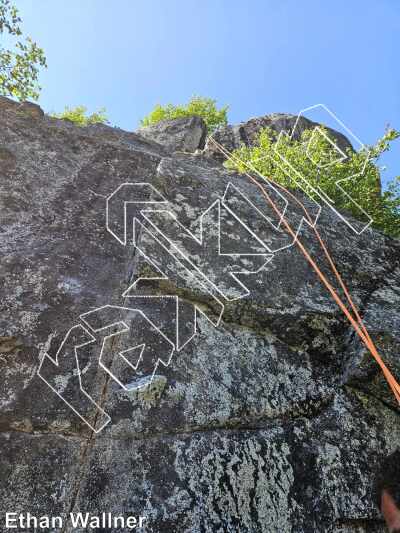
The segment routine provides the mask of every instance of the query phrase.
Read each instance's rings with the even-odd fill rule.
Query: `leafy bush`
[[[34,42],[29,37],[24,40],[16,40],[14,50],[3,49],[0,45],[0,95],[10,96],[21,100],[25,100],[29,98],[38,99],[40,88],[37,83],[40,67],[46,67],[46,59],[43,50]],[[21,36],[22,32],[20,27],[21,19],[18,14],[18,10],[11,4],[9,0],[0,0],[0,36],[6,32],[11,36],[17,38]]]
[[[373,220],[372,226],[394,237],[400,237],[400,177],[393,180],[385,191],[381,192],[380,174],[377,162],[381,154],[390,149],[390,143],[400,136],[400,133],[392,129],[387,130],[385,134],[374,146],[366,147],[358,152],[354,152],[349,149],[344,160],[339,161],[337,152],[330,141],[328,131],[321,127],[321,134],[315,134],[316,130],[305,130],[300,139],[296,141],[285,135],[280,136],[278,151],[276,141],[276,133],[267,128],[260,132],[256,145],[252,147],[243,146],[233,152],[234,161],[228,161],[227,166],[243,172],[249,170],[248,164],[265,176],[290,189],[302,188],[312,198],[318,201],[318,195],[314,192],[317,187],[333,201],[335,207],[347,211],[360,220],[366,219],[365,215],[350,199],[354,200]],[[300,179],[292,180],[293,173],[285,172],[285,167],[279,153],[307,180],[303,183]],[[336,184],[337,180],[346,180],[339,183],[346,193],[340,190]]]
[[[155,124],[163,120],[183,117],[197,115],[203,118],[207,125],[209,132],[213,131],[219,126],[227,124],[227,117],[228,105],[218,110],[216,105],[216,101],[210,98],[206,98],[198,96],[193,96],[186,105],[179,105],[167,104],[166,106],[156,105],[152,112],[141,120],[141,125],[144,126]]]
[[[64,111],[60,113],[52,113],[51,116],[55,118],[64,119],[68,120],[73,122],[79,126],[85,126],[98,123],[106,124],[109,122],[107,117],[105,108],[101,108],[99,111],[95,112],[90,115],[86,116],[87,108],[84,106],[78,106],[74,108],[65,107]]]

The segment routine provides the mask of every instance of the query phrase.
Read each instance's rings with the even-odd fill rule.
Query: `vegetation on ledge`
[[[227,124],[227,116],[228,106],[218,109],[214,99],[197,96],[193,96],[186,105],[178,105],[168,104],[164,106],[158,104],[150,113],[141,120],[141,126],[149,126],[157,123],[163,120],[172,119],[196,115],[201,117],[205,122],[209,132],[213,132],[216,128]]]
[[[399,137],[400,133],[393,129],[388,129],[382,138],[374,145],[355,152],[348,150],[345,158],[339,156],[330,140],[327,131],[321,126],[319,134],[315,134],[316,130],[305,130],[299,140],[292,140],[289,136],[281,135],[277,144],[276,133],[267,128],[262,130],[255,145],[251,147],[243,146],[233,152],[233,159],[227,163],[228,167],[243,172],[252,168],[268,178],[292,190],[302,189],[312,198],[319,201],[314,189],[321,189],[333,202],[338,209],[344,209],[360,220],[366,219],[365,212],[373,219],[372,226],[393,237],[400,238],[400,177],[395,178],[388,186],[387,190],[381,191],[379,167],[377,163],[381,154],[390,149],[390,143]],[[289,174],[286,170],[288,162],[304,179],[293,180],[293,171]]]
[[[87,108],[84,106],[77,106],[73,108],[70,108],[66,106],[63,112],[59,113],[52,113],[51,115],[52,117],[71,121],[72,122],[79,126],[85,126],[98,123],[105,124],[109,123],[106,113],[106,109],[102,108],[98,111],[91,114],[92,115],[87,115]]]

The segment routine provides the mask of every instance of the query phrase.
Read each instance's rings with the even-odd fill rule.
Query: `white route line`
[[[140,221],[136,219],[136,223],[140,227],[142,232],[148,234],[153,241],[169,255],[174,258],[175,262],[203,289],[205,293],[210,295],[213,300],[219,305],[220,311],[215,322],[207,314],[194,304],[195,314],[193,328],[195,332],[184,344],[180,345],[179,326],[179,297],[176,295],[147,295],[129,294],[141,280],[165,280],[169,278],[137,244],[136,248],[145,259],[160,272],[160,277],[139,277],[123,292],[122,297],[147,298],[159,299],[166,298],[170,299],[173,298],[176,300],[176,335],[177,335],[175,343],[178,352],[194,337],[197,330],[197,313],[203,315],[214,327],[218,327],[222,318],[225,308],[224,303],[213,294],[210,291],[203,281],[198,279],[181,261],[171,254],[168,248],[151,232]]]
[[[255,274],[261,271],[264,266],[271,261],[273,255],[266,253],[245,253],[223,254],[221,251],[221,207],[220,200],[217,199],[206,209],[198,219],[200,227],[199,233],[200,237],[198,238],[186,227],[180,223],[176,215],[170,211],[162,210],[143,210],[141,213],[144,218],[152,227],[157,233],[161,234],[178,253],[223,297],[230,302],[248,296],[250,293],[249,289],[237,278],[236,274]],[[223,290],[210,279],[193,261],[189,256],[182,251],[179,246],[170,239],[148,216],[149,213],[163,213],[168,215],[178,225],[179,229],[188,234],[195,242],[201,246],[204,244],[203,219],[217,205],[218,213],[217,227],[218,229],[218,256],[225,256],[237,257],[246,256],[263,256],[267,259],[263,264],[255,270],[250,270],[246,269],[242,270],[229,272],[229,276],[233,278],[237,283],[244,290],[245,294],[235,297],[230,297],[225,294]],[[253,236],[254,234],[247,225],[235,217]],[[267,247],[264,243],[258,239],[262,246]]]
[[[363,176],[367,165],[370,160],[370,149],[366,153],[364,163],[360,172],[354,174],[336,181],[335,185],[366,217],[370,221],[359,231],[350,223],[344,215],[343,215],[331,204],[335,203],[319,188],[316,192],[323,202],[349,227],[358,235],[361,235],[373,222],[373,220],[367,212],[346,192],[340,184]],[[316,104],[300,111],[298,115],[294,126],[290,136],[292,139],[295,134],[298,123],[300,119],[305,113],[321,107],[326,112],[335,120],[358,145],[358,150],[365,150],[366,147],[362,141],[339,119],[337,115],[333,112],[324,104]],[[336,143],[325,135],[336,150],[339,153],[346,156]],[[275,149],[278,155],[288,164],[290,163],[278,152],[278,142]],[[321,134],[323,132],[317,127],[318,131],[319,129]],[[316,163],[310,158],[311,162]],[[312,187],[309,183],[308,186]]]
[[[106,228],[120,244],[126,246],[127,242],[127,208],[129,204],[155,204],[166,203],[167,201],[151,183],[145,182],[124,182],[108,196],[106,202]],[[125,188],[130,188],[143,187],[141,186],[150,188],[150,191],[161,199],[157,200],[129,200],[123,202],[124,231],[124,235],[122,239],[110,228],[110,222],[109,211],[110,203],[117,193]],[[133,245],[135,242],[135,227],[133,227]]]
[[[313,222],[310,222],[306,217],[302,216],[295,233],[295,238],[288,244],[270,251],[274,254],[285,249],[292,247],[295,243],[303,227],[303,223],[304,223],[311,227],[315,227],[322,210],[322,206],[314,200],[310,200],[319,207],[317,213]],[[262,174],[251,164],[242,160],[230,152],[226,149],[224,149],[224,154],[226,158],[234,163],[240,163],[246,167],[252,172],[258,176],[277,193],[277,190],[266,176]],[[286,198],[284,198],[286,203],[285,207],[280,217],[278,225],[276,226],[264,216],[254,204],[244,195],[239,191],[253,208],[266,219],[268,223],[272,225],[275,229],[279,229],[285,216],[289,202]],[[276,161],[276,163],[284,170]],[[265,242],[264,246],[268,246]]]
[[[368,221],[360,231],[350,223],[343,214],[342,214],[334,207],[332,199],[320,188],[316,188],[309,183],[308,179],[301,174],[279,151],[280,140],[285,136],[293,139],[296,132],[299,121],[304,114],[317,108],[321,108],[327,112],[346,132],[358,145],[360,150],[367,148],[358,137],[324,104],[316,104],[300,111],[297,116],[295,124],[291,132],[280,131],[274,149],[275,153],[279,156],[284,165],[280,165],[277,161],[268,156],[284,172],[297,183],[297,184],[307,195],[311,200],[319,206],[319,211],[313,225],[305,220],[308,225],[314,226],[319,218],[322,206],[312,199],[307,191],[307,187],[344,222],[353,231],[358,235],[362,233],[372,224],[373,220],[370,216],[343,188],[340,184],[362,176],[370,159],[370,151],[366,152],[365,160],[360,172],[354,174],[336,181],[335,185],[366,217]],[[263,175],[255,169],[253,165],[242,160],[224,147],[222,153],[233,162],[240,163],[259,176],[276,192],[278,192],[269,181],[267,177]],[[335,149],[342,157],[335,161],[342,160],[347,157],[335,142],[331,139],[317,126],[314,130],[313,135],[317,129],[320,135],[324,135]],[[310,139],[307,145],[305,153],[312,163],[318,168],[323,168],[318,166],[309,155]],[[215,140],[212,135],[207,138],[221,151],[216,140]],[[282,219],[285,216],[286,208],[282,213],[278,226],[280,226]],[[335,163],[333,160],[328,166]],[[263,160],[262,156],[257,160]],[[297,238],[298,232],[295,233]]]
[[[282,199],[285,204],[276,227],[254,204],[250,199],[231,182],[227,185],[223,197],[216,200],[208,207],[194,223],[199,226],[199,238],[181,223],[173,212],[167,209],[139,209],[139,213],[155,232],[150,231],[135,215],[132,220],[132,243],[140,254],[149,262],[160,275],[147,277],[143,276],[136,279],[123,293],[124,298],[175,299],[176,320],[175,333],[176,339],[172,340],[155,325],[141,309],[122,306],[105,305],[80,315],[80,319],[92,332],[97,333],[109,328],[121,326],[121,330],[104,337],[99,357],[99,366],[125,390],[131,391],[133,387],[124,385],[103,361],[104,348],[109,339],[130,331],[128,324],[122,319],[97,328],[91,326],[87,320],[88,316],[104,309],[109,309],[137,313],[166,341],[171,348],[166,362],[158,356],[149,383],[135,387],[138,389],[151,384],[159,366],[168,367],[175,351],[180,351],[190,342],[197,333],[197,318],[199,312],[215,327],[219,326],[225,308],[224,303],[209,290],[210,286],[228,301],[234,301],[249,295],[250,291],[236,276],[242,274],[257,274],[272,260],[274,254],[295,244],[304,222],[314,228],[319,218],[322,208],[321,204],[311,199],[318,209],[316,215],[310,217],[311,222],[302,216],[293,241],[289,244],[273,250],[243,221],[227,203],[227,197],[232,189],[274,229],[279,231],[289,204],[287,199],[273,184],[252,165],[241,160],[226,149],[220,147],[211,135],[208,139],[231,161],[240,163],[257,175]],[[96,433],[100,432],[111,420],[109,416],[92,398],[83,388],[77,350],[97,340],[88,329],[78,323],[69,330],[61,344],[54,359],[45,353],[40,363],[37,373],[46,384]],[[209,278],[159,227],[151,218],[151,214],[166,214],[184,234],[189,235],[200,247],[204,246],[203,218],[216,207],[218,211],[217,227],[218,255],[235,257],[248,256],[264,256],[267,260],[256,270],[245,269],[228,273],[246,293],[229,299],[222,289]],[[193,303],[194,315],[193,333],[185,343],[180,344],[180,317],[179,308],[180,298],[176,295],[149,295],[129,294],[141,280],[165,280],[169,278],[140,247],[136,242],[136,228],[145,233],[177,263],[220,307],[220,312],[215,321]],[[77,327],[90,338],[87,342],[73,346],[80,390],[106,420],[99,428],[93,427],[89,421],[82,415],[45,379],[41,373],[43,363],[48,358],[54,366],[59,367],[59,356],[71,333]],[[127,209],[129,204],[148,205],[158,206],[169,203],[151,183],[145,182],[134,183],[124,182],[106,198],[106,229],[121,245],[126,246],[128,237]],[[309,196],[307,191],[311,190],[351,228],[355,233],[360,234],[372,223],[372,219],[351,197],[340,184],[363,174],[369,159],[369,151],[361,172],[339,180],[334,184],[371,220],[361,231],[357,231],[347,219],[333,207],[333,200],[319,188],[313,187],[308,181],[279,151],[279,143],[283,135],[289,136],[286,132],[281,131],[278,137],[274,150],[284,164],[272,160]],[[268,253],[223,253],[221,246],[221,205],[237,221],[265,248]],[[347,155],[317,126],[306,146],[306,154],[316,167],[324,168],[344,159]],[[122,238],[110,227],[110,204],[119,200],[118,195],[123,191],[133,191],[145,188],[151,200],[122,199],[123,219],[123,234]],[[310,146],[316,134],[323,135],[342,157],[323,165],[319,165],[310,157]],[[142,343],[121,351],[117,354],[136,372],[142,359],[147,343]],[[359,139],[322,103],[301,110],[289,137],[293,138],[300,118],[306,112],[322,106],[361,147],[365,148]],[[201,277],[201,279],[179,260],[156,236],[157,234],[163,238]],[[141,349],[136,365],[131,364],[124,354]]]
[[[79,324],[70,328],[70,329],[65,336],[58,350],[54,359],[46,353],[43,356],[40,362],[37,374],[78,416],[89,426],[92,431],[99,433],[111,420],[110,416],[102,409],[84,389],[82,384],[80,367],[79,363],[79,359],[77,354],[77,350],[95,342],[96,338],[84,327],[80,324]],[[81,392],[85,395],[102,416],[105,417],[105,421],[99,428],[95,428],[75,407],[54,388],[52,384],[48,382],[41,372],[43,364],[47,357],[53,365],[59,367],[59,356],[70,334],[75,328],[79,328],[85,332],[85,334],[91,339],[86,342],[74,346],[75,359],[78,379]]]
[[[123,329],[104,337],[99,357],[99,364],[125,391],[133,391],[132,387],[126,387],[108,367],[103,363],[103,355],[105,344],[110,338],[122,335],[130,331],[131,328],[123,319],[114,321],[103,326],[94,329],[86,319],[87,315],[92,315],[103,309],[113,309],[121,311],[126,311],[139,313],[162,338],[172,347],[167,359],[166,364],[162,359],[158,357],[152,374],[150,380],[143,386],[149,386],[152,382],[155,374],[160,364],[168,368],[175,350],[175,345],[146,315],[142,310],[136,308],[132,308],[121,306],[105,305],[80,315],[80,319],[93,331],[96,333],[109,328],[122,325]],[[140,363],[146,344],[146,342],[124,350],[118,353],[128,365],[136,371]],[[136,365],[132,365],[123,354],[136,349],[141,347],[141,353]],[[136,389],[143,388],[140,385]]]

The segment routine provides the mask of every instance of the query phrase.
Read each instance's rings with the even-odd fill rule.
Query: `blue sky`
[[[272,112],[288,112],[296,114],[303,108],[323,102],[365,143],[372,143],[382,134],[387,123],[400,129],[400,0],[301,0],[114,0],[15,0],[22,16],[24,30],[45,49],[49,68],[41,75],[42,94],[39,102],[45,111],[61,111],[65,106],[86,105],[91,112],[105,106],[112,124],[130,130],[137,128],[139,119],[151,110],[156,103],[182,103],[194,94],[210,96],[230,106],[229,118],[232,123]],[[396,142],[382,163],[388,166],[385,178],[400,174],[400,142]]]

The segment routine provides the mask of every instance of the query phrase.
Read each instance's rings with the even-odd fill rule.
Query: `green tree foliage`
[[[148,126],[157,123],[162,120],[179,118],[182,117],[197,115],[203,118],[207,125],[209,132],[213,131],[219,126],[227,124],[227,116],[228,106],[218,109],[215,100],[198,96],[193,96],[186,105],[178,105],[168,104],[164,106],[156,105],[151,113],[141,120],[141,126]]]
[[[52,113],[51,116],[55,118],[63,119],[68,120],[73,122],[79,126],[85,126],[98,123],[106,124],[109,122],[107,117],[105,108],[101,108],[99,111],[95,112],[90,115],[87,115],[87,108],[84,106],[77,106],[73,108],[65,107],[64,111],[60,113]]]
[[[40,88],[37,84],[40,67],[46,67],[46,59],[43,50],[34,42],[29,37],[21,40],[22,32],[20,27],[21,19],[18,14],[18,10],[11,4],[9,0],[0,0],[0,36],[7,33],[15,43],[13,49],[10,50],[0,46],[0,94],[13,97],[20,100],[33,99],[37,99],[39,94]]]
[[[377,163],[380,155],[390,149],[390,143],[400,136],[396,130],[388,129],[383,137],[374,145],[355,152],[348,150],[346,158],[340,161],[336,150],[330,141],[328,132],[323,127],[316,130],[305,130],[298,142],[285,135],[280,137],[277,148],[276,135],[271,129],[263,129],[260,133],[256,145],[252,147],[243,146],[233,152],[233,160],[228,161],[227,166],[243,172],[252,168],[287,188],[294,189],[302,188],[311,197],[319,201],[314,189],[319,188],[332,200],[336,208],[349,212],[356,218],[363,220],[365,215],[350,199],[354,200],[373,220],[372,226],[396,238],[400,238],[400,177],[395,178],[385,191],[381,192],[380,175]],[[293,172],[289,173],[284,170],[289,168],[282,163],[281,154],[305,179],[304,183],[299,179],[293,180]],[[341,180],[340,184],[345,193],[336,185]]]

